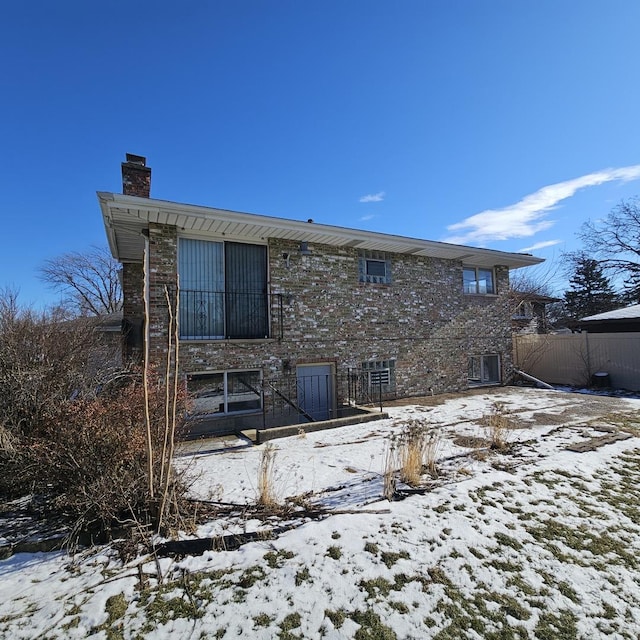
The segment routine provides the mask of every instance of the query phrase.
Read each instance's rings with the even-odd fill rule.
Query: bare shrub
[[[126,526],[142,530],[164,526],[164,532],[177,525],[183,513],[185,489],[182,477],[167,471],[171,462],[174,420],[167,424],[167,397],[170,402],[170,417],[181,418],[186,391],[177,385],[176,376],[164,378],[151,371],[146,375],[133,371],[104,377],[110,366],[95,366],[95,321],[84,319],[67,320],[59,313],[38,313],[18,307],[15,296],[4,291],[0,296],[0,497],[8,499],[33,493],[53,511],[73,521],[75,534],[88,534],[95,539],[105,539]],[[148,417],[145,413],[143,379],[148,383]],[[150,479],[148,472],[149,460],[155,472]]]
[[[13,473],[10,487],[2,486],[6,493],[21,494],[27,489],[47,499],[51,509],[72,519],[76,533],[89,533],[97,539],[107,539],[127,526],[144,527],[156,523],[158,518],[157,507],[149,498],[147,479],[147,451],[141,380],[139,375],[124,388],[93,398],[78,399],[64,402],[53,408],[48,421],[32,437],[22,437],[11,455],[0,458],[1,477],[11,468]],[[163,384],[156,380],[150,402],[153,424],[162,424],[164,408]],[[181,476],[173,476],[168,492],[176,499],[184,493]],[[154,450],[160,453],[163,443],[161,429],[154,429]],[[179,509],[168,509],[167,527],[172,525],[171,513],[177,517]],[[156,491],[160,491],[160,476],[158,472]],[[159,454],[156,459],[159,468],[161,458]]]
[[[258,469],[258,475],[257,488],[258,496],[257,501],[259,505],[266,507],[273,507],[277,505],[277,500],[275,488],[275,462],[277,450],[272,443],[267,443],[262,452]]]
[[[482,417],[481,422],[485,429],[487,437],[490,443],[490,448],[496,450],[501,450],[505,449],[512,433],[517,426],[509,415],[509,411],[505,407],[504,403],[498,402],[493,402],[491,414]]]
[[[97,331],[97,319],[79,318],[69,320],[63,310],[56,310],[48,313],[19,308],[14,292],[0,291],[0,423],[15,435],[33,436],[50,419],[53,408],[72,397],[93,393],[99,385],[112,370],[114,362],[108,349],[101,341]]]

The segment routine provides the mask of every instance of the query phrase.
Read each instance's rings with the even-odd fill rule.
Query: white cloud
[[[377,217],[376,215],[372,214],[367,214],[369,215],[365,215],[359,218],[360,221],[367,221]]]
[[[444,239],[447,242],[462,244],[483,244],[494,241],[515,238],[529,237],[554,225],[554,221],[545,219],[548,213],[557,207],[558,203],[573,196],[578,190],[613,181],[625,182],[640,179],[640,164],[627,167],[607,169],[570,180],[546,186],[531,194],[514,204],[501,209],[492,209],[483,211],[447,227],[449,231],[459,233]]]
[[[519,252],[525,253],[529,253],[547,247],[554,246],[563,242],[562,240],[552,240],[546,241],[539,242],[529,247],[519,249]]]
[[[370,194],[363,196],[359,198],[359,202],[364,203],[375,202],[379,202],[384,200],[385,194],[384,190],[375,194]]]

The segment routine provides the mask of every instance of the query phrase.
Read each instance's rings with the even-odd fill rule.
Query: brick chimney
[[[123,187],[123,194],[127,195],[150,198],[151,174],[151,168],[146,166],[146,158],[141,156],[126,153],[126,162],[121,163]]]

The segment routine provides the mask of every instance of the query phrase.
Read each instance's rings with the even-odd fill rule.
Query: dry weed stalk
[[[507,445],[511,433],[515,427],[507,409],[505,408],[504,403],[498,402],[494,402],[491,414],[484,417],[482,421],[486,431],[490,444],[490,449],[500,450],[504,449]]]
[[[424,459],[427,470],[432,477],[436,477],[438,475],[437,470],[437,459],[441,447],[442,441],[441,435],[439,430],[433,428],[427,432],[425,447],[425,454]]]
[[[383,497],[389,501],[393,500],[396,489],[396,477],[397,455],[397,445],[396,438],[392,436],[386,443],[385,458],[383,476]]]
[[[266,507],[274,507],[277,503],[274,484],[276,449],[272,443],[267,443],[263,449],[258,470],[258,497],[257,501],[259,505]]]

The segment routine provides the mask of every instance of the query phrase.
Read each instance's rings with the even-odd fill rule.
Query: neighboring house
[[[640,332],[640,304],[585,317],[579,320],[578,325],[578,329],[592,333],[611,333],[634,332]]]
[[[542,334],[549,333],[551,328],[547,319],[546,312],[546,305],[555,302],[559,302],[561,299],[528,292],[514,291],[513,294],[515,306],[512,316],[512,324],[513,332],[517,334]]]
[[[503,252],[326,225],[150,199],[150,172],[144,157],[128,155],[122,166],[124,194],[98,193],[111,252],[123,265],[124,319],[129,355],[140,351],[145,295],[149,304],[148,346],[150,362],[161,368],[166,359],[168,317],[165,288],[174,295],[179,281],[180,367],[196,397],[195,410],[232,428],[322,419],[340,416],[340,408],[355,402],[458,391],[474,385],[500,383],[512,375],[512,345],[509,270],[542,262],[532,255]],[[145,256],[149,283],[145,292],[143,276]]]

